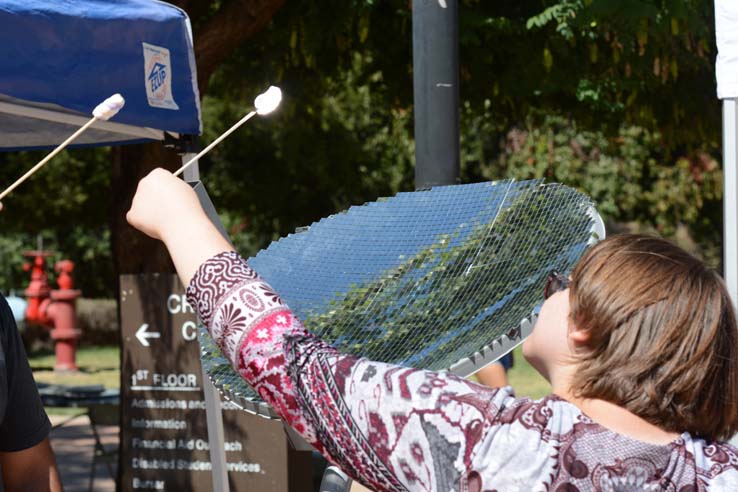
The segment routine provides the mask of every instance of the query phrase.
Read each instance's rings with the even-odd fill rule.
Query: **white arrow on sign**
[[[149,325],[145,323],[140,326],[135,335],[136,337],[143,346],[148,347],[150,346],[148,338],[160,338],[160,332],[147,332]]]

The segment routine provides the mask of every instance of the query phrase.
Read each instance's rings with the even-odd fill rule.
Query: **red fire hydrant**
[[[26,313],[26,320],[31,323],[52,327],[51,336],[54,341],[56,359],[54,367],[55,371],[76,371],[76,349],[77,341],[81,335],[81,330],[76,328],[76,299],[81,296],[81,291],[73,289],[73,281],[71,275],[74,268],[74,263],[68,260],[63,260],[56,263],[55,270],[58,274],[57,282],[60,289],[51,290],[48,284],[48,278],[46,274],[46,257],[53,253],[41,251],[28,251],[23,255],[33,258],[33,262],[24,264],[24,269],[31,272],[31,281],[25,292],[28,302]]]

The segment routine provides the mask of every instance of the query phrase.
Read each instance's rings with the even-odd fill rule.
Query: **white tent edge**
[[[0,113],[24,117],[56,123],[60,123],[78,126],[82,126],[89,120],[88,116],[73,114],[68,112],[56,111],[52,109],[48,109],[29,106],[8,102],[0,101]],[[160,140],[164,139],[165,132],[147,127],[141,127],[108,121],[96,121],[95,128],[119,135],[123,138],[134,138]],[[173,136],[178,137],[177,133],[171,133]]]
[[[738,133],[738,3],[734,0],[715,0],[715,28],[718,53],[716,59],[717,97],[723,101],[723,183],[724,188],[723,201],[724,225],[724,278],[734,306],[738,304]]]
[[[717,97],[723,101],[722,129],[723,163],[723,249],[723,277],[734,306],[738,306],[738,2],[734,0],[715,0],[715,20],[716,40],[718,52],[716,60]],[[738,445],[738,434],[731,439],[731,444]]]

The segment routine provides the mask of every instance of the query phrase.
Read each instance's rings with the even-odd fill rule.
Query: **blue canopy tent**
[[[99,0],[52,1],[36,0],[0,0],[0,147],[1,151],[55,147],[88,120],[94,107],[114,93],[120,93],[126,100],[126,106],[109,122],[98,121],[74,143],[79,146],[120,144],[164,139],[166,134],[176,137],[200,134],[202,129],[194,54],[190,24],[185,12],[173,5],[151,0],[118,0],[114,2]]]

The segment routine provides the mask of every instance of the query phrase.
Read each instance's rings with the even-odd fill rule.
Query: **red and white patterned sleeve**
[[[376,491],[431,490],[461,490],[475,479],[472,464],[475,453],[499,410],[494,391],[450,375],[389,365],[342,354],[307,331],[271,287],[256,274],[236,252],[225,252],[212,258],[200,266],[187,289],[188,298],[218,344],[240,374],[279,415],[317,449],[352,477]]]

